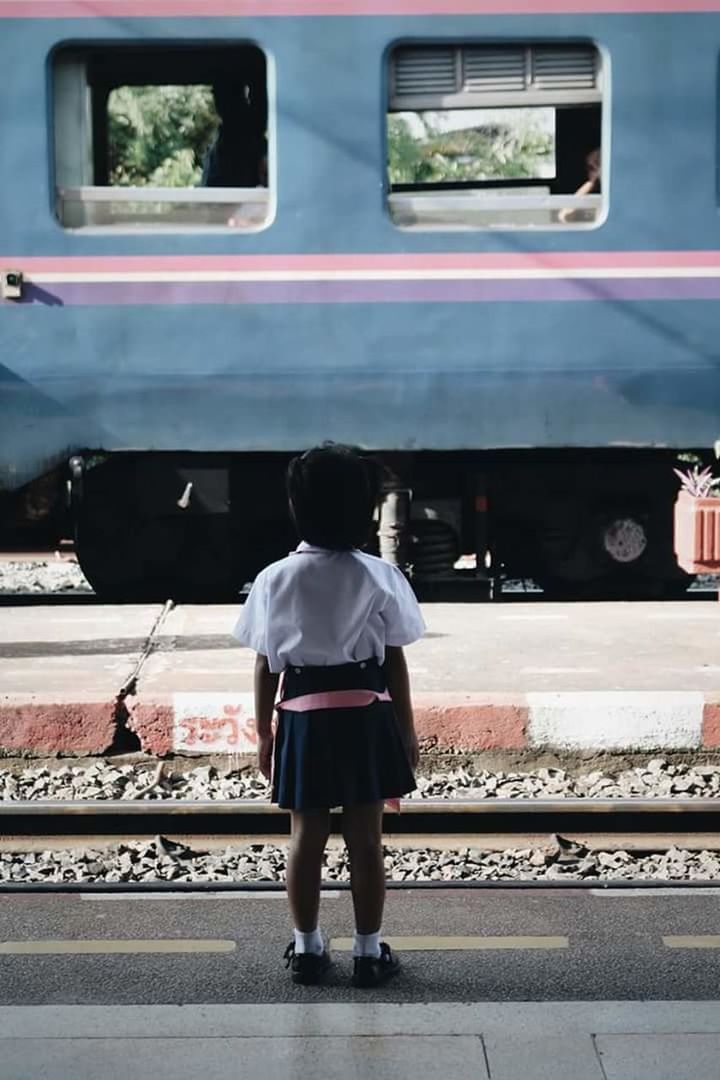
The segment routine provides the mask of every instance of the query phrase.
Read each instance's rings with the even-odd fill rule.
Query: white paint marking
[[[587,674],[596,673],[602,669],[591,667],[534,667],[530,666],[521,668],[521,674],[527,674],[550,675],[559,674]]]
[[[692,666],[688,665],[681,666],[663,665],[662,671],[664,676],[672,675],[681,677],[689,675],[703,674],[707,673],[716,676],[720,671],[720,667],[711,665],[696,665]],[[676,684],[681,680],[675,679]]]
[[[661,620],[668,620],[685,621],[689,620],[717,621],[717,611],[702,610],[698,605],[698,611],[679,610],[675,610],[655,612],[648,612],[646,617],[650,619]]]
[[[687,749],[699,747],[701,743],[704,695],[695,691],[568,691],[564,692],[527,692],[527,699],[529,708],[528,743],[530,747],[549,746],[567,749],[622,750]]]
[[[551,614],[537,613],[526,613],[520,614],[517,613],[513,614],[501,614],[498,618],[502,621],[567,621],[570,615],[555,613]]]
[[[173,696],[173,748],[175,752],[216,753],[253,753],[257,747],[254,716],[254,695],[250,693],[227,694],[218,692],[196,693],[177,692]]]
[[[671,896],[694,897],[700,898],[709,896],[714,897],[720,896],[720,887],[696,888],[680,886],[676,888],[669,887],[633,888],[621,889],[623,888],[593,889],[589,890],[590,895],[598,897],[627,898],[650,898]]]
[[[277,891],[259,890],[257,891],[214,891],[180,892],[172,891],[109,893],[79,893],[79,900],[97,902],[135,900],[152,900],[156,901],[179,900],[188,900],[199,901],[211,899],[216,900],[232,900],[241,902],[247,900],[277,900],[288,901],[285,891]],[[342,894],[338,891],[327,890],[320,893],[321,899],[334,900],[339,899]]]
[[[313,281],[336,280],[352,281],[433,280],[568,280],[629,278],[648,279],[679,278],[715,278],[720,276],[720,266],[637,266],[589,266],[504,268],[500,267],[467,267],[375,268],[331,267],[315,269],[235,269],[201,270],[189,268],[184,270],[116,270],[102,271],[40,270],[30,273],[27,279],[40,284],[87,282],[210,282]]]

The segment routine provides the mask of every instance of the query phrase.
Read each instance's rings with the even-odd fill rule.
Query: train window
[[[55,54],[53,68],[56,214],[68,229],[189,230],[237,229],[256,230],[269,222],[271,207],[268,160],[267,68],[264,53],[254,45],[64,48]]]
[[[592,227],[600,223],[604,210],[601,140],[603,91],[603,70],[600,52],[589,44],[486,44],[398,46],[391,54],[387,119],[388,208],[393,223],[408,229],[559,228]]]

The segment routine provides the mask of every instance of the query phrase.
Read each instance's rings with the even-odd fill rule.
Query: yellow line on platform
[[[390,946],[397,951],[473,951],[496,950],[546,950],[565,949],[569,947],[568,937],[534,936],[506,936],[502,937],[482,936],[390,936],[385,939]],[[330,943],[330,948],[339,951],[352,951],[353,938],[333,938]]]
[[[720,935],[671,935],[662,937],[663,944],[669,948],[694,949],[720,949]]]
[[[227,953],[235,951],[236,944],[235,940],[211,939],[159,939],[151,940],[114,939],[46,940],[9,941],[0,942],[0,954],[15,955],[91,954],[186,953]]]

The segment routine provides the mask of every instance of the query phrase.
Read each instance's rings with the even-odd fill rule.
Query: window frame
[[[521,38],[398,39],[388,46],[384,59],[384,210],[390,223],[402,232],[457,232],[528,231],[535,232],[586,231],[600,228],[606,222],[609,210],[609,172],[610,60],[606,49],[592,38],[538,38],[529,36]],[[458,111],[466,109],[540,108],[554,106],[557,117],[561,110],[598,108],[601,192],[581,196],[571,193],[514,196],[506,194],[515,187],[547,186],[551,181],[540,178],[516,178],[430,185],[423,192],[421,184],[392,184],[389,167],[389,118],[401,112]],[[462,53],[483,50],[525,51],[527,67],[533,50],[593,50],[596,84],[594,89],[502,91],[492,93],[462,92]],[[455,52],[456,86],[451,92],[446,86],[434,94],[397,94],[397,57],[401,50],[418,51],[432,48]],[[475,191],[474,210],[492,213],[513,208],[520,212],[593,211],[595,220],[524,222],[490,221],[483,223],[465,222],[458,213],[460,187],[465,207],[471,207],[469,191]],[[432,206],[440,216],[446,212],[446,222],[423,220],[422,211]],[[481,193],[490,189],[497,190],[497,195]]]
[[[253,37],[228,40],[201,39],[167,42],[161,39],[109,41],[64,41],[55,46],[48,57],[50,89],[50,185],[51,211],[56,225],[66,233],[82,235],[168,236],[182,234],[254,235],[271,227],[276,217],[277,201],[275,158],[275,100],[274,67],[271,54]],[[162,187],[63,182],[63,177],[78,169],[94,174],[93,143],[97,136],[92,100],[93,84],[88,72],[91,64],[109,55],[117,65],[124,53],[130,56],[163,52],[170,68],[194,52],[207,66],[208,56],[225,54],[228,66],[241,48],[261,54],[264,67],[264,93],[266,98],[267,186],[243,187]],[[62,208],[70,197],[79,203],[97,204],[138,202],[180,207],[192,204],[227,207],[229,220],[223,223],[142,221],[101,224],[68,224]],[[68,134],[69,124],[60,117],[60,81],[73,63],[84,67],[83,75],[75,77],[74,95],[75,131]],[[211,85],[210,78],[202,78],[191,68],[184,77],[164,80],[133,79],[132,74],[106,86],[107,91],[123,86]],[[232,208],[259,203],[267,207],[262,221],[240,226],[232,220]],[[107,99],[103,118],[107,132]]]

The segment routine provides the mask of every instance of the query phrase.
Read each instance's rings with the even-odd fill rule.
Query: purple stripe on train
[[[676,278],[626,278],[463,280],[324,280],[320,281],[130,282],[72,282],[42,285],[27,283],[22,302],[50,305],[124,305],[314,303],[460,303],[464,302],[617,301],[720,299],[720,277],[680,277]]]

